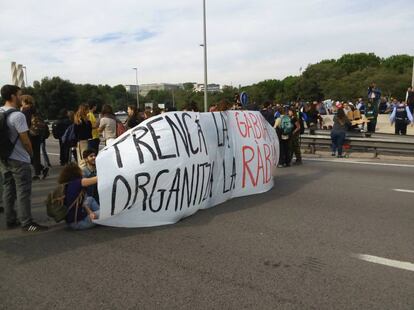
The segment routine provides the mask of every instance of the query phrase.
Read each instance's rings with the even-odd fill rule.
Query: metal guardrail
[[[374,151],[374,157],[377,157],[381,153],[389,153],[401,155],[414,155],[414,139],[409,139],[393,138],[389,137],[385,138],[347,136],[344,142],[350,146],[350,151],[355,150],[370,151]],[[316,147],[326,147],[331,145],[331,137],[327,134],[318,134],[314,135],[304,134],[301,137],[301,141],[302,147],[309,147],[312,153],[316,152]]]

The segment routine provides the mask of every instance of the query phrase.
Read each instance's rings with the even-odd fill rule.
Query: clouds
[[[133,0],[115,1],[81,1],[75,0],[58,3],[48,0],[36,2],[26,0],[16,3],[8,3],[0,14],[0,85],[10,81],[10,61],[16,61],[28,67],[29,82],[47,76],[57,75],[77,83],[109,84],[113,85],[134,83],[135,77],[132,67],[138,66],[140,83],[202,81],[203,75],[202,32],[202,1],[185,0],[169,1],[154,0],[150,1]],[[224,84],[248,84],[268,78],[281,78],[293,74],[298,74],[299,68],[326,58],[335,58],[350,52],[373,52],[383,57],[401,53],[414,54],[414,46],[408,39],[414,26],[414,13],[406,9],[412,4],[410,0],[384,1],[309,0],[305,1],[259,0],[254,1],[236,0],[221,1],[207,0],[207,9],[209,81]]]

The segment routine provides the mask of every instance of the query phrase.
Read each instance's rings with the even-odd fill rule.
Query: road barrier
[[[354,150],[367,151],[373,151],[375,158],[381,153],[389,153],[399,155],[414,155],[414,138],[404,137],[389,135],[387,137],[383,134],[378,136],[366,137],[358,136],[350,134],[346,138],[345,143],[350,146],[350,151]],[[319,132],[315,135],[305,134],[301,135],[301,144],[303,148],[310,148],[311,153],[315,153],[317,147],[322,148],[331,146],[330,132],[326,130],[326,133]]]

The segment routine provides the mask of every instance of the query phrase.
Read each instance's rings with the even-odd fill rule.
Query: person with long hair
[[[88,147],[88,140],[92,139],[92,125],[90,121],[88,116],[89,110],[89,106],[86,104],[80,104],[74,116],[74,130],[77,142],[77,158],[79,166],[83,167],[85,164],[83,158],[83,153]]]
[[[134,105],[129,105],[128,107],[127,114],[128,112],[128,117],[125,124],[128,130],[129,129],[133,128],[136,126],[142,121],[140,116],[139,115],[137,107]]]
[[[79,166],[73,163],[70,163],[64,167],[59,176],[58,183],[65,185],[65,198],[64,203],[68,210],[65,220],[69,228],[76,230],[82,230],[90,228],[94,226],[93,220],[99,218],[99,205],[93,197],[87,196],[86,191],[87,187],[97,184],[97,178],[96,176],[88,178],[83,177],[83,173]]]
[[[29,128],[29,136],[32,146],[33,150],[32,165],[34,169],[34,173],[33,180],[39,180],[41,175],[44,179],[48,175],[49,169],[41,164],[41,144],[43,139],[42,134],[44,131],[46,125],[41,118],[35,107],[35,102],[33,97],[29,95],[21,95],[22,106],[21,111],[25,114],[27,123]]]
[[[113,111],[112,107],[108,104],[104,104],[102,108],[98,131],[102,133],[103,137],[105,140],[106,145],[110,145],[114,139],[116,139],[117,135],[116,134],[117,120],[113,112]]]
[[[215,111],[219,111],[221,112],[226,111],[231,109],[232,107],[231,103],[227,100],[226,99],[222,99],[217,105],[217,106],[215,110]]]
[[[332,156],[336,156],[337,151],[337,158],[342,158],[343,145],[345,140],[346,132],[351,125],[351,123],[341,107],[337,112],[333,119],[333,127],[331,132],[332,150]]]

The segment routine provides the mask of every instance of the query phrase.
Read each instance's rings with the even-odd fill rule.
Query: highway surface
[[[414,310],[414,165],[398,161],[388,162],[345,159],[338,160],[310,158],[301,166],[278,169],[274,189],[264,194],[235,199],[211,209],[202,211],[174,225],[154,228],[128,229],[102,227],[82,232],[67,231],[63,224],[48,223],[42,202],[46,194],[54,185],[59,168],[53,168],[49,179],[34,183],[33,213],[36,219],[52,226],[48,232],[37,234],[25,234],[18,230],[5,231],[4,214],[0,214],[0,309],[407,309]],[[49,153],[58,154],[56,143],[50,142]],[[53,162],[57,164],[57,156],[51,154]]]

